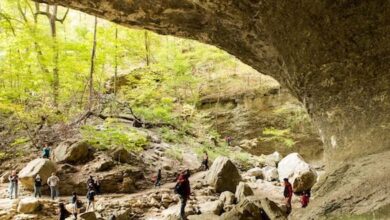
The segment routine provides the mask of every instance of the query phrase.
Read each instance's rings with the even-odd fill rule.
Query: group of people
[[[291,203],[293,194],[293,191],[292,186],[287,177],[283,179],[284,185],[284,201],[287,207],[287,213],[289,214],[291,211],[292,207]],[[305,190],[307,191],[303,191],[300,198],[301,207],[304,208],[308,206],[309,200],[311,195],[310,190]]]

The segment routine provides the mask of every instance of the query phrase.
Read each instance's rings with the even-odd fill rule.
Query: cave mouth
[[[389,2],[380,1],[370,2],[361,1],[353,3],[349,1],[297,3],[293,2],[255,1],[226,2],[220,1],[211,2],[175,1],[138,1],[125,2],[121,0],[110,1],[104,0],[97,2],[90,0],[85,1],[77,0],[38,0],[38,2],[61,5],[95,15],[128,27],[144,28],[165,35],[171,35],[193,39],[221,48],[255,69],[275,78],[305,105],[316,126],[325,146],[326,156],[333,161],[355,158],[371,153],[384,151],[390,149],[390,141],[387,137],[390,130],[388,112],[390,108],[389,94],[390,76],[387,72],[389,68],[388,56],[389,46],[387,38],[389,31],[386,27],[388,23]]]

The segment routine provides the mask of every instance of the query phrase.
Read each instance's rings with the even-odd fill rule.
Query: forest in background
[[[3,122],[0,128],[1,144],[3,148],[0,157],[6,158],[11,156],[6,149],[11,147],[12,155],[21,154],[27,150],[13,150],[20,146],[32,146],[38,149],[44,141],[53,144],[77,136],[81,136],[99,149],[121,146],[133,151],[141,150],[148,142],[147,135],[139,129],[131,128],[116,122],[123,119],[138,123],[142,127],[155,130],[167,142],[198,146],[196,150],[200,155],[205,148],[214,156],[222,154],[226,155],[230,153],[220,135],[213,125],[218,118],[209,117],[207,112],[198,110],[198,105],[207,98],[216,99],[216,110],[225,97],[241,96],[250,93],[261,95],[271,89],[281,87],[273,78],[261,74],[220,49],[194,41],[168,36],[162,36],[148,31],[131,29],[76,11],[60,7],[34,3],[28,0],[5,0],[0,3],[0,117]],[[284,132],[290,133],[288,126],[280,130],[272,127],[268,128],[280,143],[290,141],[287,147],[295,143]],[[309,123],[307,115],[301,108],[291,116],[305,123]],[[170,149],[172,157],[180,158],[182,149],[178,147]],[[244,162],[249,156],[245,153],[235,154]],[[105,122],[86,121],[92,116]],[[215,141],[222,144],[219,148],[215,148]]]

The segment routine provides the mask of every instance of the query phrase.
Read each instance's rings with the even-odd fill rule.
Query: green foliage
[[[259,139],[265,142],[276,142],[276,143],[284,145],[286,147],[290,148],[294,146],[296,142],[294,140],[290,132],[290,129],[278,129],[274,128],[270,127],[272,128],[265,128],[263,131],[263,135],[265,135],[265,137],[262,137]]]
[[[118,125],[107,125],[102,128],[98,129],[92,126],[83,126],[81,130],[82,135],[83,139],[87,141],[92,145],[97,148],[103,150],[118,147],[123,147],[130,151],[138,152],[144,148],[148,144],[148,140],[146,136],[135,129],[128,129],[130,128],[125,129]]]

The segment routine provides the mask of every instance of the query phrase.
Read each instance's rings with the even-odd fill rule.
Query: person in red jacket
[[[191,193],[189,178],[190,174],[189,170],[186,170],[179,175],[175,188],[175,191],[178,195],[179,193],[181,203],[180,210],[180,216],[182,220],[186,219],[185,213],[185,209],[187,202],[188,199]]]
[[[289,182],[288,178],[284,178],[284,196],[285,200],[284,200],[287,206],[287,213],[289,214],[291,211],[291,202],[293,193],[292,186]]]
[[[302,208],[304,208],[308,206],[310,196],[310,192],[308,191],[303,191],[303,195],[302,193],[300,201],[301,202]]]

